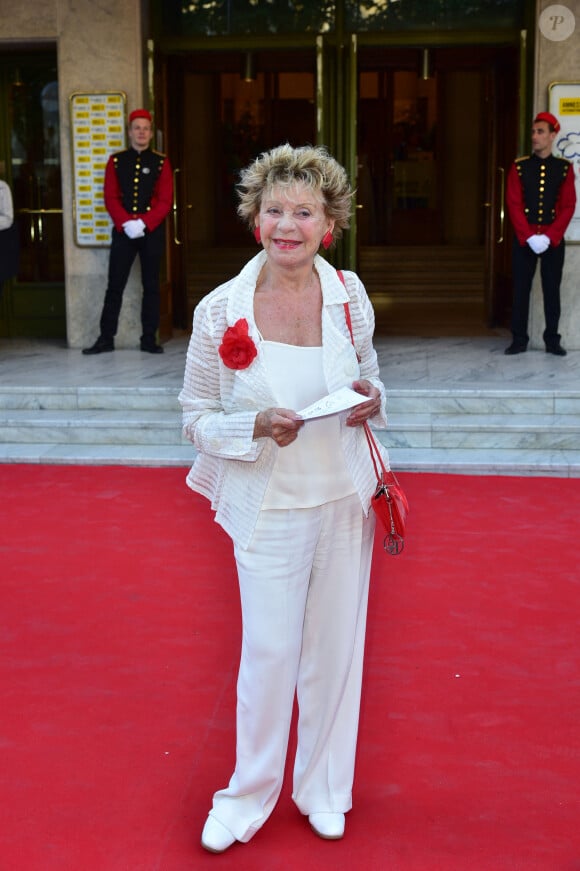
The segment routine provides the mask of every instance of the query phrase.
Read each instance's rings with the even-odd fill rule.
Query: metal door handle
[[[182,245],[182,241],[179,237],[179,221],[177,195],[177,177],[181,170],[180,168],[175,168],[173,172],[173,202],[172,206],[173,228],[173,240],[176,245]]]
[[[504,238],[505,205],[505,171],[503,167],[498,167],[498,171],[500,178],[499,209],[499,237],[496,241],[498,244],[503,242]]]
[[[44,238],[44,229],[42,216],[52,214],[63,214],[63,208],[41,208],[37,209],[29,208],[19,208],[16,213],[30,215],[30,221],[29,234],[31,243],[34,243],[35,241],[42,242]],[[33,216],[37,216],[35,221]]]

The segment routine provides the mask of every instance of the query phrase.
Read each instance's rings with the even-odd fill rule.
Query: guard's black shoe
[[[112,339],[107,339],[100,336],[91,347],[83,349],[82,352],[85,355],[94,355],[114,351],[114,343]]]
[[[509,347],[505,349],[504,353],[507,355],[513,355],[523,353],[527,351],[527,346],[517,342],[513,342]]]
[[[558,356],[567,356],[567,352],[559,343],[552,345],[546,345],[546,352]]]
[[[142,339],[140,343],[140,348],[142,352],[154,354],[161,354],[165,352],[162,346],[157,344],[155,341],[145,340]]]

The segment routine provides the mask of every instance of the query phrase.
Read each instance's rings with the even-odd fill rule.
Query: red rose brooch
[[[253,340],[249,337],[248,330],[248,323],[246,319],[239,319],[233,326],[228,328],[224,334],[221,345],[218,350],[221,358],[224,363],[228,368],[236,370],[244,369],[249,367],[257,354],[257,350]]]

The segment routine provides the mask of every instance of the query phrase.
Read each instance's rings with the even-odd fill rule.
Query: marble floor
[[[435,338],[377,337],[375,341],[382,377],[387,389],[425,389],[436,388],[481,389],[580,390],[580,351],[571,351],[564,359],[547,354],[542,349],[511,357],[503,355],[510,338],[506,335],[462,338],[457,337]],[[148,355],[137,350],[118,350],[113,353],[87,357],[59,342],[18,339],[0,339],[0,386],[50,387],[109,386],[162,387],[180,389],[188,340],[184,334],[164,343],[164,355]]]

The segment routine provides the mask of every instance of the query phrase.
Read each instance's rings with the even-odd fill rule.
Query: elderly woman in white
[[[319,837],[338,840],[344,833],[346,812],[351,808],[360,701],[368,591],[375,521],[369,505],[376,481],[362,425],[366,420],[380,428],[386,427],[385,395],[373,346],[374,311],[362,284],[352,271],[341,277],[317,252],[331,245],[349,223],[352,192],[344,169],[323,148],[281,146],[263,154],[241,174],[239,211],[263,248],[238,275],[206,296],[196,308],[180,400],[185,432],[199,452],[187,479],[190,488],[206,496],[233,542],[241,596],[243,637],[237,688],[236,765],[228,786],[215,793],[201,843],[210,852],[222,852],[237,842],[248,842],[271,814],[281,791],[294,697],[299,701],[298,741],[293,773],[293,800]],[[346,385],[362,396],[361,403],[343,412],[305,421],[298,411]]]

